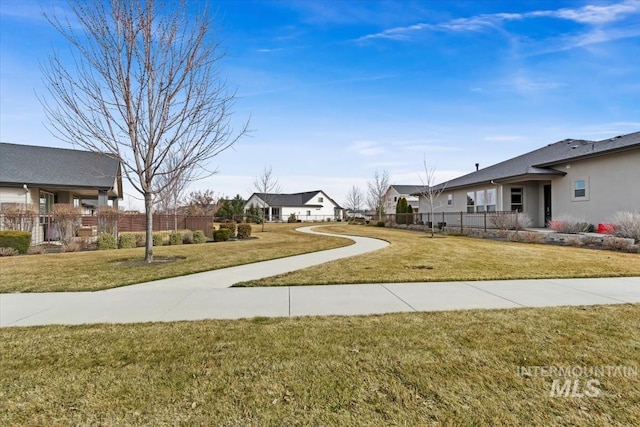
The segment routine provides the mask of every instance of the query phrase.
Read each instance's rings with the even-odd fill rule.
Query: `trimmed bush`
[[[130,233],[120,233],[118,241],[118,248],[122,249],[135,248],[136,246],[136,237],[134,234]]]
[[[206,242],[206,237],[203,231],[201,230],[197,230],[193,232],[193,243],[196,244],[201,244]]]
[[[169,237],[169,244],[172,245],[179,245],[183,244],[183,238],[182,233],[178,232],[172,232]]]
[[[22,231],[8,230],[6,231],[0,231],[0,247],[12,248],[16,250],[21,254],[26,254],[29,248],[31,240],[31,232]]]
[[[99,235],[96,242],[98,250],[104,250],[117,249],[117,243],[115,237],[111,234],[106,233]]]
[[[192,244],[193,242],[193,232],[189,230],[187,230],[182,233],[182,240],[183,244]]]
[[[235,221],[225,221],[225,222],[221,224],[219,228],[222,229],[226,229],[230,230],[230,237],[234,237],[236,235],[237,229],[237,225]]]
[[[250,224],[247,223],[243,223],[238,225],[237,230],[237,238],[240,239],[246,239],[250,237],[252,232],[252,228]]]
[[[154,233],[153,236],[153,246],[163,246],[164,242],[164,236],[160,233]]]
[[[377,227],[385,227],[385,222],[383,221],[378,221],[376,224]]]
[[[231,235],[231,231],[226,228],[222,228],[214,232],[214,241],[217,242],[227,241],[229,240]]]
[[[296,213],[291,213],[288,218],[287,222],[290,223],[295,223],[297,222],[297,218],[295,214]]]

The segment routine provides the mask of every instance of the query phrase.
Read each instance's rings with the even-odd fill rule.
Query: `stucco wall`
[[[553,218],[562,215],[569,215],[576,218],[580,218],[594,225],[611,221],[615,213],[619,211],[627,211],[636,212],[640,211],[640,148],[636,150],[558,165],[556,169],[566,172],[566,176],[553,179],[552,184],[552,208]],[[588,198],[581,200],[572,197],[573,189],[573,184],[576,179],[586,179],[588,183]]]

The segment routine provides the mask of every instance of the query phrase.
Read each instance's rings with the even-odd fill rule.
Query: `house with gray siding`
[[[46,231],[46,217],[55,203],[71,204],[78,207],[88,203],[94,206],[111,205],[117,209],[118,201],[123,197],[120,161],[106,154],[78,150],[4,143],[0,143],[0,212],[5,208],[13,205],[33,207],[41,216],[40,224],[32,233],[32,241],[41,241]]]
[[[545,227],[551,219],[566,215],[595,225],[609,222],[617,211],[640,212],[640,131],[601,140],[566,139],[440,184],[435,187],[444,190],[437,201],[436,212],[479,212],[516,211],[528,214],[535,227]],[[428,212],[429,208],[424,197],[420,197],[420,212]]]
[[[418,212],[419,204],[419,199],[417,194],[424,190],[424,186],[420,185],[397,185],[390,185],[384,195],[385,205],[384,204],[386,214],[395,214],[398,201],[404,197],[408,203],[414,210],[414,212]]]

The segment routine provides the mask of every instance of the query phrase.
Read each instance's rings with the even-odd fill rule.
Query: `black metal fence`
[[[500,211],[498,212],[478,212],[474,213],[460,212],[445,212],[425,213],[390,214],[386,216],[386,222],[399,225],[418,225],[425,226],[430,228],[433,224],[434,228],[442,229],[447,228],[459,228],[461,232],[465,229],[481,229],[485,231],[492,229],[513,228],[518,228],[530,226],[524,222],[528,221],[524,214],[514,211]]]

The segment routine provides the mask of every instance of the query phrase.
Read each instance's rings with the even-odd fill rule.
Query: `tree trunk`
[[[153,223],[152,200],[152,194],[148,192],[144,194],[145,203],[146,223],[146,233],[145,256],[145,261],[149,263],[153,262]]]

